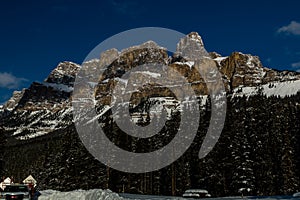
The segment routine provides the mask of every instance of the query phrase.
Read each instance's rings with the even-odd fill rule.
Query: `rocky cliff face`
[[[201,37],[195,31],[180,40],[173,56],[169,57],[166,49],[151,41],[120,51],[114,49],[103,52],[100,58],[83,63],[84,68],[72,62],[61,62],[42,83],[33,82],[29,88],[14,93],[10,100],[0,108],[0,144],[4,152],[0,157],[4,162],[2,172],[12,174],[19,179],[27,176],[28,171],[37,177],[41,187],[64,190],[99,187],[108,187],[118,192],[123,188],[128,192],[136,192],[158,194],[170,194],[173,189],[179,194],[190,187],[208,188],[215,195],[236,194],[239,189],[247,191],[249,187],[252,194],[274,194],[279,190],[283,193],[289,193],[287,187],[296,188],[300,185],[299,178],[299,133],[299,125],[293,123],[299,121],[299,107],[300,73],[274,70],[264,67],[257,56],[235,52],[225,58],[216,53],[206,53]],[[74,81],[79,69],[93,77],[90,86],[95,87],[94,94],[97,107],[101,110],[104,105],[109,107],[112,98],[111,94],[117,83],[127,84],[123,76],[127,72],[141,65],[154,63],[172,79],[173,75],[168,68],[175,70],[188,80],[200,100],[202,118],[194,147],[199,147],[209,121],[210,106],[207,88],[204,79],[196,68],[194,60],[200,58],[207,63],[203,72],[209,72],[211,66],[218,68],[222,76],[228,99],[228,115],[219,145],[206,159],[194,161],[195,152],[191,150],[172,166],[150,174],[135,175],[121,173],[105,167],[89,155],[79,140],[74,127],[71,102]],[[148,114],[159,112],[164,107],[170,115],[180,111],[180,105],[189,101],[180,102],[168,88],[155,83],[160,75],[143,70],[136,79],[141,82],[145,78],[153,80],[132,92],[130,112],[135,123],[144,125],[149,121]],[[109,115],[109,108],[102,113],[107,133],[114,136],[112,140],[118,143],[125,141],[131,146],[139,145],[145,151],[151,149],[150,144],[159,146],[170,141],[159,138],[153,141],[142,141],[142,145],[132,138],[132,141],[123,135],[115,137],[119,131]],[[176,113],[161,136],[174,135],[180,120]],[[177,189],[169,184],[170,174],[178,174],[173,179],[177,184]],[[271,183],[263,178],[264,171],[269,173]],[[175,90],[180,90],[181,85],[168,85]],[[264,159],[263,168],[253,163],[263,162],[259,159]],[[100,71],[102,76],[95,76],[100,66],[104,67]],[[229,153],[225,153],[227,147],[231,147]],[[268,124],[269,129],[264,128],[264,123]],[[280,158],[275,156],[274,147]],[[295,177],[290,183],[286,180]],[[281,125],[279,121],[284,121],[285,125]],[[151,110],[151,105],[156,108]]]
[[[235,88],[243,86],[258,86],[264,84],[271,83],[269,82],[288,81],[299,80],[299,73],[286,71],[281,72],[264,67],[262,65],[258,57],[247,54],[243,54],[239,52],[233,52],[230,56],[226,57],[218,57],[218,56],[214,58],[218,63],[220,71],[225,76],[225,80],[228,86],[228,89],[232,91]]]

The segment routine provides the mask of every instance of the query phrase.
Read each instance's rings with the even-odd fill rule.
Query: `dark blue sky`
[[[0,59],[0,102],[6,101],[14,90],[29,86],[32,81],[42,81],[60,61],[69,60],[80,64],[93,48],[108,37],[123,31],[134,28],[151,26],[169,28],[184,33],[196,31],[201,35],[208,51],[215,51],[225,56],[234,51],[258,55],[265,66],[279,69],[300,70],[300,2],[295,0],[273,1],[254,0],[250,1],[223,1],[219,0],[207,1],[191,1],[187,0],[183,1],[153,0],[149,1],[135,0],[124,1],[118,0],[79,1],[73,0],[33,1],[2,0],[0,4]]]

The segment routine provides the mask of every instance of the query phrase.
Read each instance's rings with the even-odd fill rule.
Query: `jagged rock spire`
[[[176,51],[174,55],[176,57],[182,57],[188,60],[194,60],[198,59],[202,57],[209,57],[209,55],[205,49],[204,46],[204,44],[200,35],[196,32],[191,32],[191,33],[187,35],[187,36],[181,39],[177,45],[177,47]]]

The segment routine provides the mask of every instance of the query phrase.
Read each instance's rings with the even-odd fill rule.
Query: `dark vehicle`
[[[293,196],[293,198],[300,198],[300,192],[296,193],[294,193]]]
[[[1,192],[1,197],[0,199],[11,200],[30,200],[30,196],[28,187],[26,186],[28,185],[19,184],[15,184],[13,185],[6,185],[4,191]]]

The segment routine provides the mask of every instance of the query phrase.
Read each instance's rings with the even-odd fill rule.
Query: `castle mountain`
[[[188,188],[205,188],[214,196],[236,195],[240,194],[255,195],[291,194],[300,190],[300,73],[289,71],[280,71],[263,66],[258,56],[236,52],[226,56],[222,56],[215,52],[206,53],[204,44],[198,33],[192,32],[178,42],[176,53],[170,56],[168,50],[152,41],[120,51],[113,49],[103,52],[99,58],[80,64],[66,61],[60,63],[43,82],[34,82],[27,88],[20,91],[15,91],[10,99],[0,107],[0,175],[14,176],[16,180],[21,180],[31,174],[38,180],[40,189],[55,189],[64,191],[76,189],[108,188],[116,192],[125,192],[149,194],[180,195]],[[153,116],[165,109],[168,114],[168,120],[158,136],[145,139],[130,137],[123,133],[117,125],[110,110],[111,94],[117,83],[126,84],[123,74],[144,64],[154,64],[159,67],[166,66],[176,71],[188,80],[199,100],[200,114],[201,115],[197,135],[191,147],[174,163],[160,170],[142,174],[123,173],[107,167],[95,159],[84,147],[76,131],[73,118],[72,97],[76,76],[80,70],[86,70],[90,74],[98,70],[98,66],[105,66],[100,76],[94,77],[90,85],[94,88],[95,106],[107,137],[117,145],[129,151],[138,152],[146,152],[161,148],[172,140],[180,123],[180,106],[188,106],[188,102],[180,102],[169,88],[154,83],[159,75],[148,71],[141,71],[137,81],[141,81],[146,77],[153,80],[153,84],[147,84],[132,92],[130,103],[131,120],[142,126],[147,125]],[[205,81],[196,68],[193,58],[187,56],[190,52],[187,48],[191,39],[205,61],[216,68],[221,73],[227,100],[227,110],[224,128],[219,140],[213,150],[203,159],[198,159],[198,153],[209,124],[211,113],[210,95]],[[169,85],[174,90],[179,90],[181,85]],[[168,68],[163,68],[171,78],[174,74],[168,72]]]

